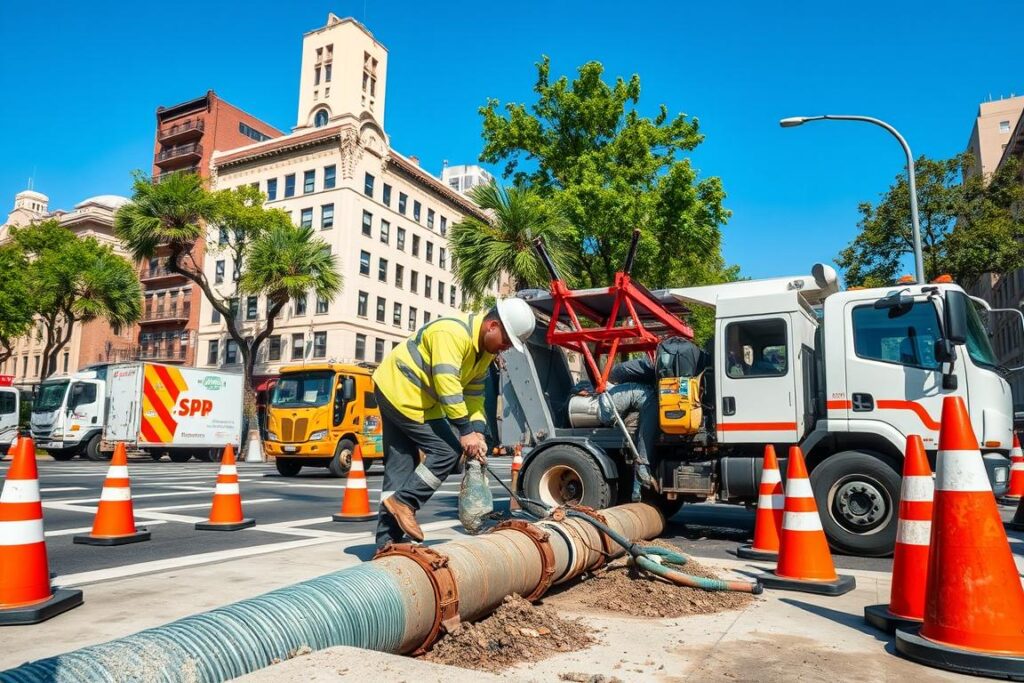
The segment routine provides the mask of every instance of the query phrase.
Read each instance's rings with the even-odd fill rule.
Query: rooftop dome
[[[16,199],[28,198],[38,200],[44,202],[48,202],[48,197],[42,193],[32,190],[25,190],[20,192],[16,194]]]
[[[129,202],[129,199],[123,196],[106,194],[91,197],[84,200],[75,205],[75,209],[83,208],[88,205],[98,205],[112,210],[116,210],[125,204]]]

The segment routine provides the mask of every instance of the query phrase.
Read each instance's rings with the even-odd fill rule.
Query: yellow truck
[[[277,470],[283,476],[296,476],[303,466],[325,467],[337,478],[348,474],[355,445],[360,445],[365,467],[383,457],[381,419],[375,398],[370,366],[328,363],[284,367],[271,395],[267,411],[267,435],[263,445],[266,453],[275,458]]]

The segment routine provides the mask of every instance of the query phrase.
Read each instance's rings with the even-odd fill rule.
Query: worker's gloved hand
[[[474,432],[460,437],[460,443],[465,454],[469,457],[482,463],[486,463],[486,456],[487,448],[486,441],[482,433]]]

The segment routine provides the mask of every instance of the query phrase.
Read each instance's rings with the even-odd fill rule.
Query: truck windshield
[[[975,304],[967,307],[967,333],[966,345],[969,356],[975,364],[986,366],[997,366],[997,359],[990,342],[988,333],[978,314]]]
[[[271,407],[312,407],[324,405],[330,400],[334,378],[334,373],[330,371],[315,371],[283,375],[278,381],[274,389],[271,400]]]
[[[40,385],[37,396],[33,404],[32,412],[51,412],[58,409],[62,405],[67,388],[69,384],[68,380],[53,382],[47,382]]]

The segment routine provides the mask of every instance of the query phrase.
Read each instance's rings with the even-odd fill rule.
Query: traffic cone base
[[[378,519],[378,514],[354,514],[336,513],[332,515],[332,520],[335,522],[358,521],[368,521]]]
[[[1024,680],[1024,657],[1005,655],[951,647],[925,638],[920,635],[921,625],[910,628],[896,630],[895,649],[900,655],[924,665],[973,675],[1014,680]]]
[[[235,531],[255,526],[256,522],[251,518],[244,518],[237,522],[217,523],[208,521],[195,523],[195,530],[201,530],[224,531]]]
[[[753,548],[753,544],[748,544],[737,547],[736,551],[736,555],[741,558],[746,559],[766,561],[777,562],[778,556],[777,552],[764,551]]]
[[[44,601],[24,606],[12,608],[0,609],[0,626],[17,625],[29,625],[39,623],[83,604],[84,600],[82,590],[76,589],[52,588],[52,597]]]
[[[125,535],[102,537],[104,536],[94,536],[87,534],[77,535],[73,537],[73,543],[80,544],[98,546],[115,546],[151,540],[151,532],[141,527],[134,533]]]
[[[855,589],[856,585],[855,577],[848,575],[838,575],[835,580],[823,580],[793,579],[780,576],[773,571],[760,574],[756,578],[767,588],[796,591],[829,596],[841,596]]]
[[[888,604],[881,604],[868,606],[864,608],[864,617],[866,622],[878,629],[890,634],[895,633],[897,629],[908,629],[920,626],[922,621],[918,619],[912,619],[894,614],[890,610]]]

